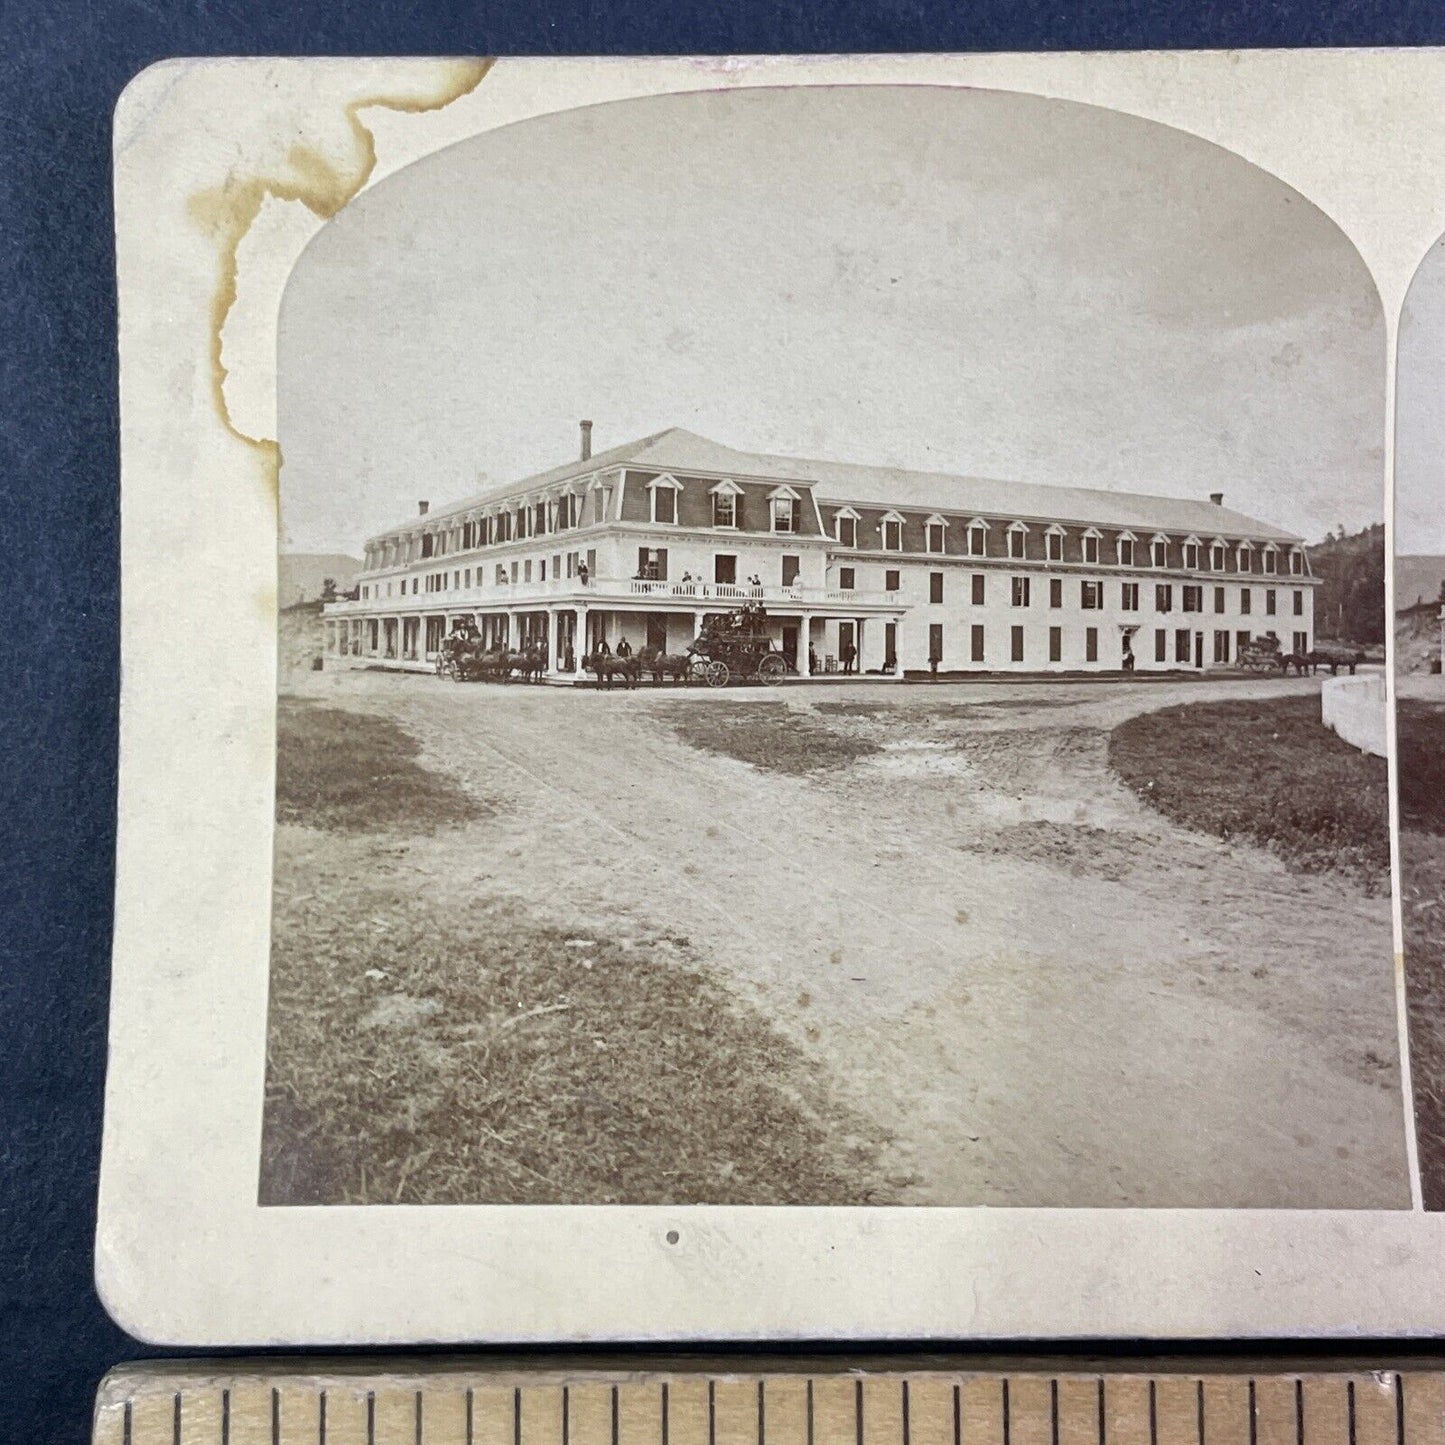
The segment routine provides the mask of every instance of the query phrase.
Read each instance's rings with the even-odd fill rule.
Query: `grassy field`
[[[1181,825],[1228,840],[1243,839],[1268,848],[1299,872],[1337,873],[1355,880],[1372,894],[1388,888],[1390,858],[1387,767],[1384,760],[1360,753],[1321,724],[1318,696],[1302,695],[1259,700],[1232,700],[1180,705],[1140,715],[1116,727],[1109,737],[1109,763],[1122,780],[1144,800]]]
[[[489,808],[417,763],[418,746],[405,731],[385,719],[328,708],[300,698],[278,698],[276,801],[276,821],[349,832],[401,827],[415,829],[465,822],[484,815]]]
[[[1414,1098],[1423,1193],[1427,1209],[1445,1209],[1445,708],[1409,700],[1400,702],[1397,718],[1401,831],[1401,893]]]
[[[489,806],[416,764],[412,739],[385,722],[320,707],[284,705],[282,715],[268,1066],[260,1190],[261,1203],[783,1203],[822,1198],[859,1203],[888,1202],[894,1191],[878,1162],[885,1141],[874,1126],[841,1109],[798,1046],[704,975],[685,937],[573,934],[481,889],[459,903],[439,904],[425,876],[430,866],[485,866]]]

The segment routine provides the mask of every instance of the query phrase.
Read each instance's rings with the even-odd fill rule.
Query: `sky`
[[[1433,247],[1421,264],[1408,293],[1401,320],[1398,347],[1395,524],[1395,549],[1398,555],[1445,556],[1445,243],[1444,239]]]
[[[1297,193],[1228,152],[1181,132],[1106,110],[1008,93],[925,87],[822,87],[703,93],[621,102],[520,123],[439,151],[367,190],[321,231],[299,260],[282,301],[278,365],[284,549],[358,553],[363,539],[416,513],[571,460],[580,417],[593,418],[597,451],[677,425],[741,450],[1198,498],[1223,490],[1227,505],[1314,540],[1340,523],[1353,530],[1383,515],[1384,325],[1367,268],[1339,229]]]

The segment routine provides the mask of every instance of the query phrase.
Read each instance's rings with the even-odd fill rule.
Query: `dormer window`
[[[1278,572],[1278,550],[1273,544],[1269,544],[1264,550],[1263,554],[1264,560],[1264,572],[1270,576]]]
[[[678,497],[681,487],[677,480],[667,473],[651,479],[647,484],[651,497],[651,520],[655,523],[671,525],[676,524],[678,513]]]
[[[1132,533],[1126,532],[1120,534],[1116,541],[1116,552],[1118,565],[1125,567],[1131,567],[1135,565],[1135,557],[1136,539]]]
[[[970,522],[967,531],[968,555],[980,557],[986,555],[987,524],[981,520],[976,519]]]
[[[835,515],[835,536],[839,546],[843,548],[852,549],[857,548],[857,535],[858,513],[850,508],[843,508]]]
[[[1201,545],[1198,538],[1192,536],[1185,541],[1183,548],[1183,564],[1186,570],[1198,570],[1200,566],[1200,559]]]
[[[724,528],[735,529],[738,525],[739,497],[741,490],[735,483],[725,480],[718,483],[710,489],[712,513],[712,525],[716,528]]]
[[[1086,564],[1099,565],[1099,548],[1102,535],[1098,529],[1091,527],[1083,534],[1083,559]]]
[[[890,510],[883,518],[881,522],[882,544],[885,551],[902,551],[902,539],[903,517],[898,513]]]
[[[1289,570],[1292,575],[1302,575],[1304,570],[1304,558],[1300,548],[1291,548],[1289,552]]]
[[[771,529],[774,533],[793,533],[799,530],[800,497],[798,493],[789,487],[778,487],[769,494]]]
[[[1239,544],[1237,550],[1237,567],[1240,572],[1247,573],[1254,571],[1253,557],[1254,549],[1251,543],[1245,541]]]
[[[1065,530],[1062,526],[1055,524],[1046,529],[1046,559],[1051,562],[1062,562],[1064,558]]]
[[[1226,567],[1226,546],[1222,539],[1215,539],[1211,544],[1209,554],[1209,566],[1212,571],[1224,571]]]
[[[929,553],[941,553],[945,552],[946,523],[942,517],[935,514],[926,520],[926,548]]]
[[[1023,559],[1025,555],[1027,528],[1023,523],[1016,521],[1010,524],[1007,533],[1008,556],[1012,559]]]
[[[1168,566],[1168,538],[1161,534],[1156,534],[1151,540],[1151,565],[1156,568],[1163,568]]]

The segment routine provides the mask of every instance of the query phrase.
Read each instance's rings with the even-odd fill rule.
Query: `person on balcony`
[[[584,587],[588,584],[589,576],[589,569],[585,560],[579,560],[577,566],[577,576],[580,583]]]

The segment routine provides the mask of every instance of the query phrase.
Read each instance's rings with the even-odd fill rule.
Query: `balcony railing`
[[[787,586],[634,578],[595,577],[585,583],[578,577],[514,583],[494,583],[435,592],[342,601],[327,605],[326,614],[333,617],[391,611],[408,614],[463,610],[469,607],[518,608],[532,602],[566,599],[574,605],[604,605],[610,601],[650,599],[684,608],[714,607],[731,609],[751,601],[769,608],[786,608],[788,604],[831,603],[873,606],[892,604],[905,606],[899,593],[818,587],[795,584]]]

